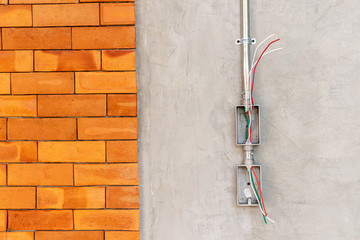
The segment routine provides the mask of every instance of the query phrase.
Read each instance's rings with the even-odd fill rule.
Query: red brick
[[[93,51],[35,51],[35,70],[38,71],[81,71],[100,70],[100,51],[91,50]]]
[[[38,231],[36,232],[35,233],[35,239],[38,240],[102,240],[104,239],[104,235],[102,231],[58,231],[60,232],[54,231]],[[123,239],[126,240],[133,240],[131,239]]]
[[[136,80],[136,72],[79,72],[75,74],[76,93],[137,93]]]
[[[6,164],[0,164],[0,185],[6,185],[7,175],[7,171]],[[1,220],[0,221],[0,229],[1,227]],[[0,213],[0,217],[1,219],[1,214]],[[1,228],[0,230],[1,232]]]
[[[78,119],[78,138],[82,140],[88,140],[93,139],[91,140],[112,139],[137,139],[137,133],[138,129],[137,118],[127,118],[82,118]]]
[[[136,51],[134,50],[103,50],[102,53],[102,69],[106,71],[129,70],[136,70]]]
[[[85,26],[94,25],[99,25],[99,5],[90,3],[91,4],[67,4],[37,5],[33,5],[33,22],[34,26],[80,26],[87,25]]]
[[[136,41],[135,34],[135,27],[129,26],[123,27],[76,27],[72,28],[72,45],[73,49],[101,49],[124,48],[135,48]]]
[[[0,210],[0,231],[6,231],[7,229],[7,211],[5,210]]]
[[[136,94],[109,94],[107,100],[108,116],[137,116],[137,98]]]
[[[12,117],[31,116],[35,116],[37,115],[36,102],[36,96],[0,96],[0,116],[5,117]]]
[[[78,0],[9,0],[9,3],[12,4],[33,4],[50,3],[78,3]]]
[[[32,26],[31,6],[21,5],[12,6],[6,5],[1,5],[0,8],[0,27],[11,27],[28,26]]]
[[[123,231],[125,232],[117,231],[106,231],[105,234],[105,240],[140,240],[140,232],[133,232]]]
[[[94,185],[138,185],[138,164],[77,164],[74,171],[75,177],[75,186]]]
[[[10,94],[10,73],[0,73],[0,94]],[[0,39],[1,41],[1,37]]]
[[[134,25],[135,23],[135,8],[134,3],[102,3],[104,4],[100,4],[101,20],[101,25]]]
[[[68,72],[61,73],[11,73],[11,84],[12,94],[61,94],[74,93],[74,73]]]
[[[106,192],[106,207],[109,208],[139,208],[139,187],[107,187]]]
[[[66,116],[106,116],[106,95],[43,95],[38,97],[38,116],[43,117]]]
[[[13,140],[76,140],[76,119],[66,118],[41,118],[33,119],[27,118],[29,119],[8,119],[8,139]]]
[[[107,162],[137,162],[138,160],[138,142],[136,141],[107,141]]]
[[[0,118],[0,140],[6,140],[7,136],[7,122],[6,118]]]
[[[4,28],[2,32],[3,34],[3,49],[71,49],[71,28]]]
[[[0,239],[7,240],[34,240],[34,232],[1,232],[0,235]]]
[[[37,207],[40,209],[63,209],[94,208],[105,208],[105,187],[65,187],[51,188],[48,187],[44,188],[37,188]]]
[[[9,230],[73,230],[73,217],[72,219],[73,214],[71,210],[26,210],[21,211],[10,210],[8,213],[9,226]]]
[[[139,230],[139,221],[140,215],[138,210],[74,210],[74,218],[75,230]]]
[[[74,142],[70,141],[62,142],[57,141],[55,142],[38,142],[38,148],[39,162],[105,162],[105,142],[101,141],[78,141]]]
[[[33,70],[33,51],[0,51],[0,72],[28,72]]]
[[[0,142],[0,162],[36,162],[37,160],[37,143],[33,141],[26,141],[24,142]]]
[[[35,187],[0,187],[0,209],[34,209],[35,207]]]
[[[16,185],[25,186],[52,186],[66,186],[73,185],[73,164],[8,164],[8,185],[12,186]]]

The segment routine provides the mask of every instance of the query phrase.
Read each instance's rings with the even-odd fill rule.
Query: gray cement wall
[[[233,43],[240,33],[239,0],[220,1],[216,0],[137,0],[138,67],[140,126],[141,200],[142,240],[241,240],[276,239],[317,240],[360,239],[360,222],[358,216],[360,212],[360,106],[359,56],[360,22],[359,14],[360,0],[252,0],[252,34],[260,41],[274,32],[281,38],[282,51],[265,56],[258,69],[255,90],[255,101],[262,106],[262,145],[256,149],[255,158],[263,167],[263,189],[267,210],[276,223],[265,225],[258,208],[240,208],[236,206],[236,192],[235,173],[236,165],[242,163],[242,149],[235,146],[235,128],[234,109],[240,102],[242,87],[240,76],[240,48]]]

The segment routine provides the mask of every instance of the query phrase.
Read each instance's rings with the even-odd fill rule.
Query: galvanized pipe
[[[250,92],[251,88],[249,76],[250,68],[250,46],[251,42],[250,37],[250,15],[249,17],[250,7],[249,0],[241,0],[241,7],[242,21],[241,26],[242,40],[243,38],[242,45],[242,70],[244,86],[243,99],[243,104],[245,107],[247,112],[250,108]]]

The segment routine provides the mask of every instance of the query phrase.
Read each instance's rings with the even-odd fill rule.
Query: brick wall
[[[135,14],[133,1],[122,2],[110,0],[0,0],[0,26],[1,30],[0,71],[0,239],[19,240],[130,240],[139,239],[139,201],[137,151],[137,124],[135,38]]]

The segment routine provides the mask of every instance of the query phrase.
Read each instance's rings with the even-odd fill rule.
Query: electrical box
[[[245,106],[241,105],[236,107],[236,144],[241,146],[245,145],[249,145],[250,144],[246,144],[246,134],[248,122],[245,116]],[[255,106],[253,107],[255,108],[250,111],[251,115],[252,129],[251,145],[260,145],[261,141],[260,132],[260,108],[259,106]]]
[[[240,206],[258,206],[258,202],[254,193],[251,187],[251,181],[248,170],[246,165],[238,165],[237,168],[237,205]],[[262,175],[261,166],[259,165],[252,165],[258,178],[260,185],[261,189],[262,187]],[[259,191],[257,186],[256,185],[257,183],[255,177],[254,179],[255,185],[254,187]]]

